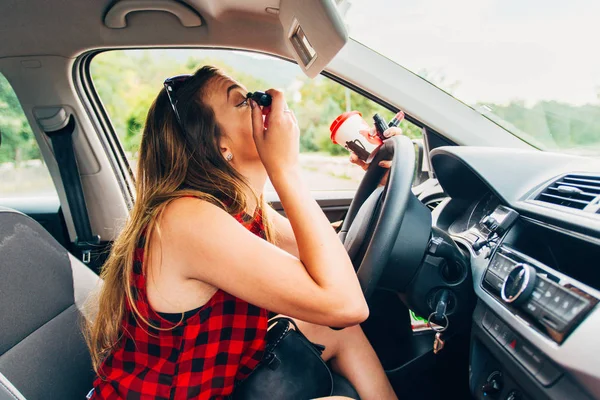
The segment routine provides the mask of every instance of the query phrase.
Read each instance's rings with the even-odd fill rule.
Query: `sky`
[[[505,104],[513,100],[523,100],[529,105],[541,100],[555,100],[577,105],[599,102],[600,84],[600,0],[349,0],[351,5],[346,17],[350,36],[417,74],[425,69],[432,81],[444,89],[452,87],[451,94],[468,103],[485,102]]]

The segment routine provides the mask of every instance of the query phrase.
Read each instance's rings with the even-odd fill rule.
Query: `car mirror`
[[[316,77],[329,63],[348,41],[348,33],[341,13],[334,1],[328,0],[281,0],[279,10],[277,11],[283,29],[284,39],[298,64],[306,75],[311,78]]]

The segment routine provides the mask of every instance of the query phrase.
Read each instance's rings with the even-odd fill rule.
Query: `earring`
[[[231,161],[233,159],[233,155],[232,153],[228,153],[226,157],[227,162],[228,161]]]

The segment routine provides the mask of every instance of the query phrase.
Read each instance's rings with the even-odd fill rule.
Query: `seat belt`
[[[72,135],[75,130],[76,124],[73,115],[70,115],[67,123],[64,127],[54,130],[45,130],[46,135],[50,137],[54,153],[59,169],[68,204],[70,210],[76,233],[75,246],[82,251],[82,259],[83,263],[88,264],[91,258],[91,250],[100,244],[100,236],[92,233],[91,226],[83,192],[79,170],[76,159],[73,146]]]

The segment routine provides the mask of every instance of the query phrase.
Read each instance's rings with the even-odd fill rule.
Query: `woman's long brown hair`
[[[203,98],[207,83],[213,79],[223,78],[224,74],[214,67],[206,66],[201,68],[177,90],[178,108],[183,127],[178,123],[165,90],[161,90],[149,110],[141,142],[137,171],[135,204],[123,229],[113,244],[110,254],[101,272],[103,284],[93,307],[98,309],[93,321],[86,322],[85,335],[91,354],[94,369],[98,372],[102,362],[120,343],[122,322],[129,304],[137,319],[149,323],[140,313],[134,303],[132,280],[135,249],[144,231],[151,234],[157,230],[160,217],[170,202],[183,196],[193,196],[210,202],[222,208],[233,216],[246,210],[246,192],[253,192],[247,182],[223,157],[219,144],[222,133],[211,108],[203,102]],[[272,229],[269,223],[267,212],[262,212],[267,240],[272,241]],[[262,210],[266,211],[265,199],[256,197],[256,202]],[[144,254],[148,254],[149,240],[145,240]]]

